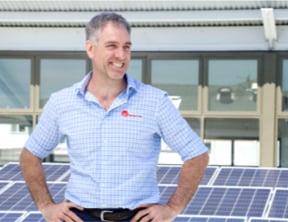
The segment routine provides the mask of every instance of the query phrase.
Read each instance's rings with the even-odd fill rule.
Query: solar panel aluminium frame
[[[231,186],[227,187],[221,186],[210,186],[200,185],[197,191],[187,206],[182,213],[182,215],[192,216],[197,215],[212,216],[239,216],[243,217],[258,216],[263,216],[268,209],[269,203],[273,194],[273,188],[261,187],[243,187]],[[253,195],[260,195],[256,192],[264,190],[266,194],[265,201],[266,202],[262,202],[254,196],[254,200],[258,200],[258,204],[260,202],[264,205],[260,207],[261,211],[257,212],[262,215],[249,215],[253,212],[250,207],[246,203],[247,199],[243,199],[247,192],[252,191]],[[236,198],[242,198],[243,200],[240,203],[245,204],[245,207],[248,206],[249,212],[244,212],[247,214],[239,214],[237,208],[241,207],[238,202],[231,204],[230,194],[234,192],[236,190],[246,193],[238,193]],[[162,203],[167,201],[172,193],[176,189],[176,185],[160,185],[161,199]],[[225,202],[227,206],[232,207],[230,214],[225,214],[221,211],[227,210],[224,205],[219,207],[213,205],[214,209],[210,208],[212,207],[205,204],[208,203],[212,204],[212,202],[208,199],[215,199],[212,195],[216,195],[216,199],[219,198],[224,204]],[[219,190],[230,196],[219,196],[218,193],[215,193],[216,189]],[[208,190],[210,192],[204,198],[202,197],[203,191],[205,195],[205,190]],[[217,203],[222,203],[217,200]],[[254,204],[254,206],[250,204],[251,206],[256,207]],[[228,199],[230,200],[228,204]],[[208,210],[210,212],[205,212]],[[236,211],[238,214],[236,215]]]
[[[30,212],[26,212],[28,213],[26,214],[18,221],[16,222],[31,222],[32,218],[33,220],[33,222],[46,222],[46,221],[43,217],[41,213],[42,212],[36,211],[28,211]],[[38,220],[35,220],[36,219]]]
[[[14,183],[14,181],[6,180],[0,180],[0,184],[3,184],[1,183],[6,184],[2,186],[4,187],[0,187],[0,195],[8,189],[10,188],[8,187],[11,187]]]
[[[158,165],[158,169],[157,173],[158,179],[158,184],[160,185],[173,184],[177,184],[178,180],[178,178],[182,165],[176,164],[171,164],[167,165],[163,164],[159,164],[161,165]],[[204,175],[201,181],[202,181],[201,184],[204,185],[211,185],[218,171],[219,171],[219,167],[215,166],[208,166]],[[165,175],[159,175],[163,170],[165,171]],[[167,177],[171,179],[171,181],[167,182]],[[170,175],[168,175],[172,173],[170,171],[174,172],[173,176]],[[208,172],[211,171],[208,175],[207,171]],[[159,176],[162,176],[160,179]],[[202,183],[203,181],[204,183],[204,184]]]
[[[288,184],[284,182],[286,182],[286,180],[281,182],[279,186],[278,183],[281,180],[278,177],[277,184],[275,180],[263,180],[263,184],[246,184],[248,185],[239,184],[240,181],[241,183],[241,177],[242,179],[244,173],[247,173],[244,171],[250,171],[254,170],[256,173],[261,174],[261,171],[267,171],[267,173],[271,174],[271,172],[276,171],[285,173],[285,180],[287,176],[287,180],[288,178],[288,169],[286,168],[282,168],[262,167],[244,167],[238,166],[234,167],[228,166],[223,166],[219,168],[219,170],[215,176],[213,181],[211,185],[220,186],[238,186],[265,187],[277,187],[288,188]],[[230,174],[238,170],[242,170],[242,174],[240,178],[240,176],[238,176],[237,184],[226,184],[228,183],[221,184],[217,184],[217,181],[221,175],[225,170],[231,170]],[[260,175],[254,175],[253,179],[254,178]],[[226,179],[230,179],[231,181],[231,177],[227,177]],[[273,185],[268,185],[265,183],[269,183]],[[252,181],[250,177],[250,182],[251,182],[255,181],[253,180]],[[267,174],[265,178],[267,178],[268,175]],[[245,180],[249,181],[249,178]],[[284,175],[280,175],[278,176],[282,176]],[[282,185],[285,184],[285,186]]]
[[[10,216],[17,214],[15,215],[17,215],[15,219],[16,219],[15,222],[18,222],[23,221],[21,220],[26,217],[24,216],[29,212],[25,211],[4,211],[0,210],[0,218],[2,222],[2,219],[8,219],[4,217],[5,215]],[[11,222],[10,220],[9,222]]]
[[[186,215],[180,215],[177,217],[178,219],[187,218],[188,220],[189,221],[199,219],[207,219],[211,220],[212,219],[218,220],[223,219],[224,221],[228,221],[228,220],[230,221],[237,220],[237,222],[246,222],[248,221],[248,217],[229,216],[213,216],[197,215],[190,216]],[[174,221],[177,222],[177,219]]]
[[[287,217],[277,217],[272,211],[276,209],[277,212],[280,209],[276,206],[282,203],[279,202],[279,198],[278,200],[276,200],[277,196],[278,198],[280,197],[285,204],[286,205],[282,207],[283,210],[285,206],[285,208],[286,209],[282,212],[285,213],[287,216],[288,214],[288,188],[275,188],[273,191],[273,195],[270,202],[269,203],[269,207],[265,216],[265,217],[270,218],[275,218],[280,219],[285,218]],[[285,192],[285,195],[281,194],[278,194],[278,192]],[[286,220],[286,222],[288,221],[288,217]]]
[[[248,220],[248,222],[286,222],[288,221],[287,217],[286,219],[284,218],[265,217],[250,217]]]

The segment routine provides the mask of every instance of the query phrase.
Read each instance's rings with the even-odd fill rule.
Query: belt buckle
[[[101,211],[100,216],[100,220],[104,222],[112,222],[109,220],[105,220],[105,214],[108,213],[113,213],[113,211],[106,210],[102,210],[104,211]]]

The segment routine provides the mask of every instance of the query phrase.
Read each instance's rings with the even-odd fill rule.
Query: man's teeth
[[[113,63],[113,65],[119,68],[121,68],[123,65],[123,63]]]

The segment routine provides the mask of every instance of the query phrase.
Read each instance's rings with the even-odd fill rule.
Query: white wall
[[[241,27],[177,27],[155,28],[151,27],[147,28],[133,28],[132,33],[133,51],[222,51],[249,50],[247,51],[269,50],[267,41],[265,40],[263,27],[248,27],[245,26]],[[33,50],[40,51],[44,50],[53,51],[61,50],[68,51],[85,51],[84,44],[85,39],[84,28],[22,28],[0,27],[0,34],[1,38],[0,45],[0,50]],[[288,26],[279,26],[277,29],[278,40],[274,42],[274,50],[288,50]]]

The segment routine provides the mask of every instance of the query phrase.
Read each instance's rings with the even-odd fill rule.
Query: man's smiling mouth
[[[114,66],[118,68],[122,68],[124,65],[124,63],[113,63],[113,67]]]

